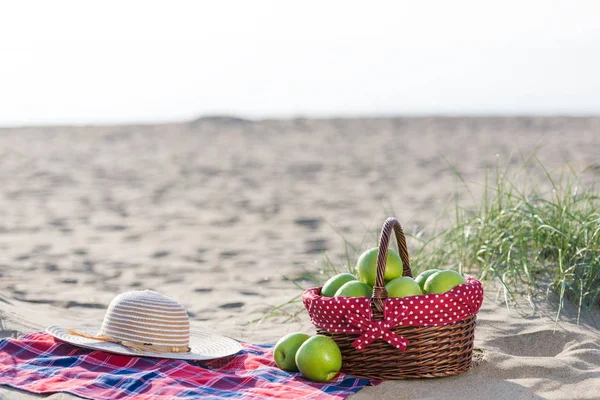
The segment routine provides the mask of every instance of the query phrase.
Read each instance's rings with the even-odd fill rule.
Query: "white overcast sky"
[[[174,121],[209,114],[233,114],[253,118],[269,116],[428,114],[600,114],[600,1],[553,1],[549,0],[491,1],[371,1],[248,1],[52,1],[0,0],[0,125]]]

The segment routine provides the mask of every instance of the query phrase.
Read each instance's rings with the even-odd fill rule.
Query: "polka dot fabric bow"
[[[302,297],[303,302],[315,327],[334,333],[361,334],[353,343],[353,347],[360,351],[376,340],[381,338],[400,350],[404,350],[409,344],[407,340],[392,330],[397,326],[441,326],[451,324],[463,320],[476,314],[480,308],[483,300],[483,289],[481,284],[477,279],[467,278],[467,283],[458,286],[443,294],[429,294],[399,298],[389,298],[384,301],[384,312],[382,320],[374,320],[371,305],[371,299],[363,297],[335,297],[331,298],[320,296],[320,288],[314,288],[306,290]]]

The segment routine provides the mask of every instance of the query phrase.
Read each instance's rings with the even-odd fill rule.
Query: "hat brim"
[[[196,360],[209,360],[228,356],[238,353],[242,348],[241,344],[233,339],[223,336],[207,333],[191,332],[189,342],[190,352],[186,353],[160,353],[149,351],[139,352],[118,344],[96,340],[74,335],[68,333],[67,329],[54,325],[48,327],[45,331],[57,339],[79,347],[127,356],[160,358],[167,359]],[[98,329],[84,328],[75,328],[79,331],[94,335],[98,333]]]

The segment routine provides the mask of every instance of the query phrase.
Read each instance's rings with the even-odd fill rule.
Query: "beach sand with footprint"
[[[494,173],[496,166],[517,169],[532,151],[547,168],[554,169],[568,163],[589,185],[600,176],[600,118],[437,118],[244,120],[237,118],[204,118],[186,123],[162,125],[0,128],[0,305],[3,336],[34,330],[52,323],[97,325],[114,294],[129,290],[149,288],[178,299],[188,308],[194,329],[209,330],[254,343],[273,343],[283,334],[296,330],[313,331],[305,313],[294,323],[282,323],[283,317],[265,320],[258,324],[248,324],[299,293],[290,279],[309,287],[305,272],[318,273],[326,253],[340,268],[346,258],[343,238],[364,248],[375,246],[374,232],[389,214],[398,217],[407,232],[433,227],[447,212],[457,191],[466,203],[469,198],[452,168],[461,172],[476,200],[482,191],[486,170]],[[486,351],[477,369],[464,376],[422,383],[403,383],[402,393],[435,397],[439,391],[470,399],[468,387],[476,384],[488,395],[509,394],[514,398],[568,398],[573,392],[590,399],[600,390],[598,332],[587,319],[580,327],[565,319],[558,332],[547,315],[526,318],[502,307],[501,300],[490,294],[479,317],[475,343]],[[397,396],[398,383],[392,382],[360,392],[354,398]],[[532,178],[546,185],[542,172],[530,161]],[[2,388],[2,396],[31,396]]]

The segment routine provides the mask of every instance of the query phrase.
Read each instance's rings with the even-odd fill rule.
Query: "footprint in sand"
[[[231,303],[226,303],[219,306],[219,308],[228,309],[234,309],[243,307],[246,304],[243,302],[233,302]]]
[[[595,174],[593,175],[600,175],[600,163],[593,163],[584,168],[583,172]]]
[[[309,218],[299,218],[294,221],[295,224],[302,226],[306,228],[311,231],[313,231],[317,230],[320,226],[322,222],[323,221],[319,218],[311,218],[307,217]]]
[[[321,253],[327,250],[328,248],[326,239],[315,239],[313,240],[308,240],[305,242],[307,247],[305,252],[309,254],[316,254]]]
[[[139,241],[142,237],[142,235],[140,234],[132,234],[124,237],[124,241],[130,242],[134,242]]]
[[[43,245],[37,245],[32,248],[31,252],[34,253],[45,253],[51,249],[52,247],[51,245],[47,244]]]
[[[227,251],[225,251],[221,252],[220,256],[224,259],[228,259],[236,256],[241,253],[239,251],[231,250]]]
[[[525,357],[555,357],[563,351],[566,343],[577,339],[577,335],[567,332],[556,331],[550,330],[540,330],[540,331],[528,333],[519,333],[514,335],[492,339],[486,343],[486,345],[496,347],[511,355]],[[506,349],[519,349],[516,353],[506,351]]]
[[[185,281],[186,280],[185,277],[176,277],[174,278],[168,279],[163,282],[166,284],[170,284],[181,283]]]
[[[46,271],[53,272],[58,270],[58,268],[57,264],[53,263],[46,263],[45,267]]]
[[[157,251],[151,255],[152,258],[157,259],[166,257],[171,254],[170,253],[169,251]]]
[[[125,230],[129,227],[122,225],[99,225],[101,226],[97,226],[97,230],[102,231],[110,231],[108,232],[123,231]]]
[[[34,298],[28,297],[26,293],[21,296],[15,296],[15,299],[19,301],[35,304],[46,304],[51,305],[56,307],[67,308],[77,307],[97,309],[106,309],[106,305],[98,303],[91,303],[72,301],[64,301],[52,299],[42,298]]]
[[[184,257],[183,259],[187,261],[194,262],[200,264],[206,263],[205,262],[205,260],[203,258],[199,257]]]
[[[66,308],[79,307],[97,309],[106,309],[106,305],[105,304],[97,303],[83,303],[75,301],[69,301],[63,306]]]
[[[243,295],[250,296],[260,296],[261,294],[257,292],[249,291],[240,291],[239,293]]]

